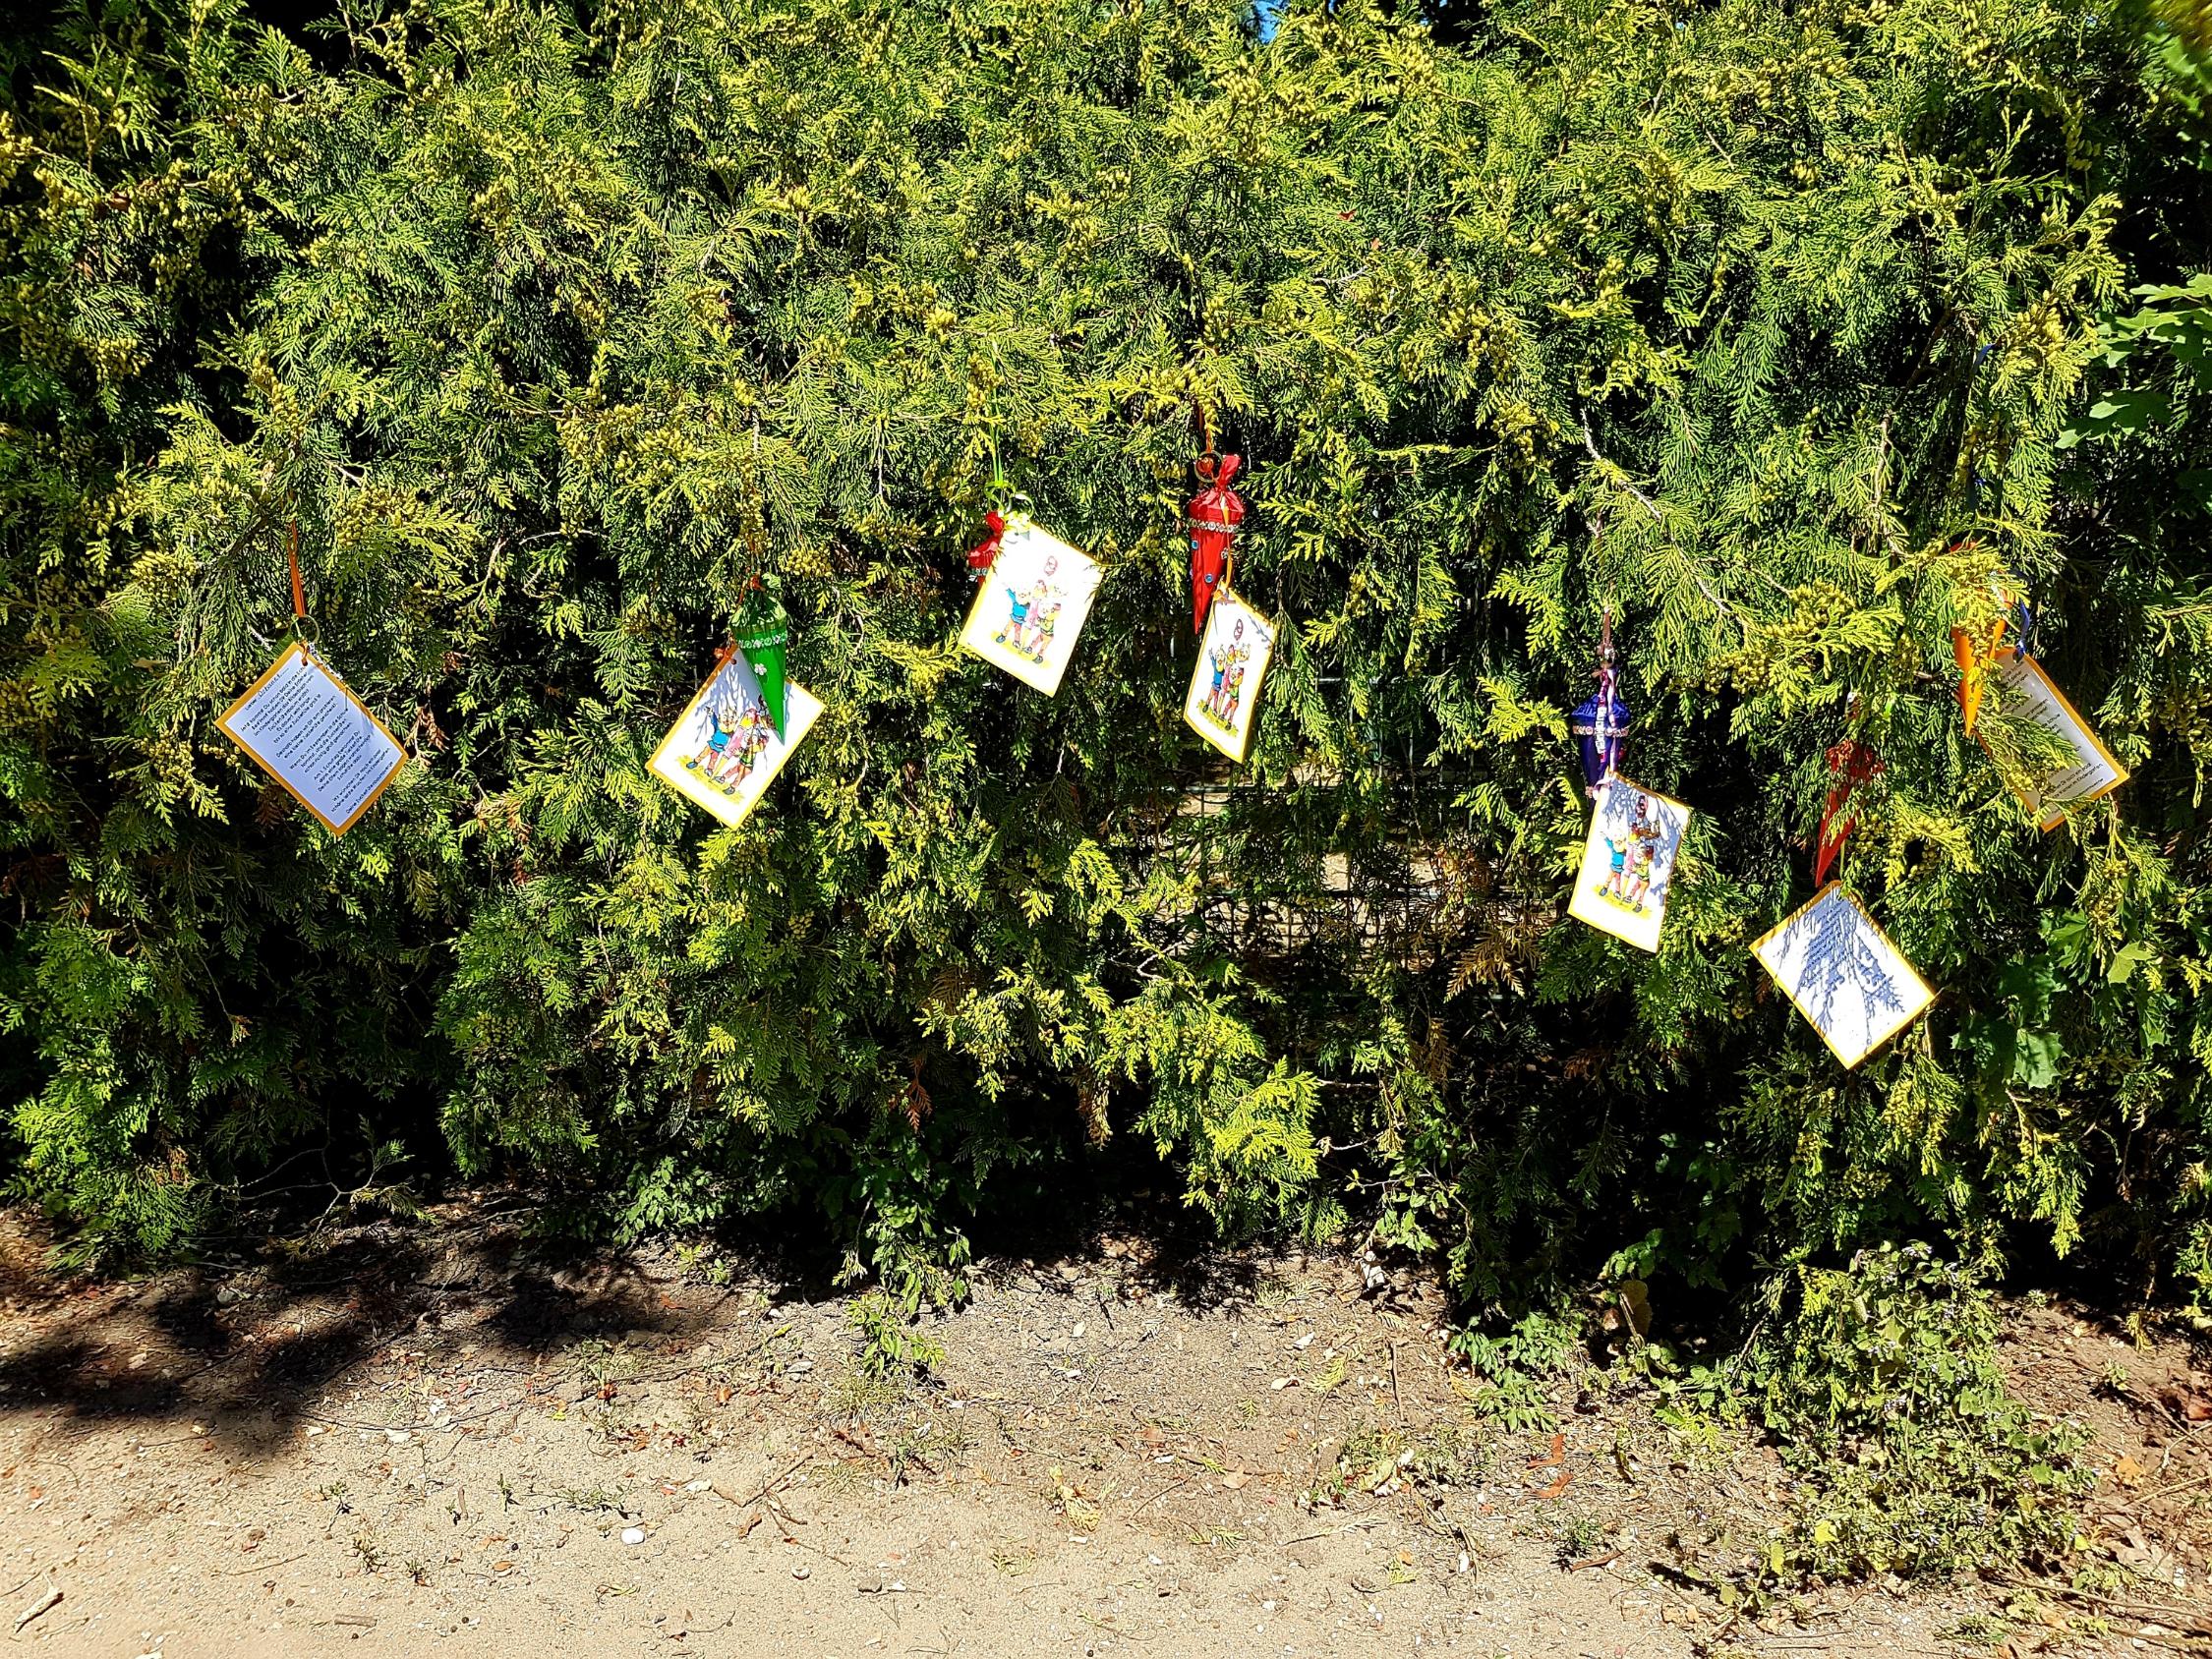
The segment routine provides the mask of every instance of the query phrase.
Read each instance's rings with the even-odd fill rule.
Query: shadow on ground
[[[819,1303],[837,1295],[827,1260],[718,1245],[687,1252],[598,1251],[534,1235],[532,1206],[479,1194],[406,1223],[388,1218],[265,1244],[252,1265],[231,1270],[181,1269],[129,1281],[56,1277],[44,1266],[50,1241],[22,1214],[0,1220],[0,1307],[8,1315],[0,1348],[0,1410],[43,1417],[62,1442],[88,1426],[137,1419],[151,1425],[204,1424],[212,1444],[248,1460],[272,1455],[294,1427],[317,1418],[335,1391],[378,1357],[437,1355],[450,1344],[445,1325],[465,1334],[475,1361],[545,1374],[548,1387],[578,1373],[578,1344],[690,1342],[715,1324],[734,1287],[754,1292],[771,1308]],[[1029,1281],[1051,1293],[1108,1272],[1188,1305],[1232,1311],[1252,1305],[1261,1273],[1252,1253],[1223,1251],[1212,1230],[1178,1204],[1081,1194],[978,1239],[988,1255],[969,1275],[978,1286]]]
[[[590,1337],[625,1341],[683,1338],[711,1321],[722,1292],[686,1283],[680,1273],[657,1280],[645,1263],[532,1241],[513,1220],[410,1226],[381,1221],[304,1247],[287,1243],[253,1268],[223,1275],[192,1268],[128,1282],[55,1282],[38,1264],[44,1245],[19,1218],[0,1247],[0,1292],[9,1336],[0,1344],[0,1410],[47,1416],[56,1429],[126,1419],[209,1422],[212,1437],[250,1455],[281,1441],[281,1431],[312,1415],[335,1384],[381,1352],[436,1349],[441,1323],[466,1318],[472,1346],[487,1361],[553,1366],[567,1349]]]

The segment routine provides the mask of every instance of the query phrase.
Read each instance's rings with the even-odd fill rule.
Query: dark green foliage
[[[1719,1286],[1898,1232],[1948,1236],[1982,1265],[2091,1233],[2147,1287],[2212,1298],[2206,1150],[2205,526],[2189,280],[2205,202],[2172,26],[2043,0],[1663,6],[1531,0],[1458,18],[1458,47],[1363,5],[1296,8],[1261,48],[1231,2],[747,5],[630,0],[573,16],[505,0],[355,6],[309,50],[226,0],[189,12],[130,3],[19,40],[1,136],[0,1013],[17,1186],[76,1220],[85,1250],[177,1248],[225,1202],[363,1158],[386,1137],[543,1188],[550,1222],[619,1233],[769,1214],[829,1235],[911,1306],[955,1293],[968,1223],[1011,1180],[1049,1184],[1110,1135],[1141,1135],[1224,1226],[1375,1217],[1380,1240],[1440,1253],[1475,1314],[1548,1300],[1617,1251],[1659,1281]],[[1890,767],[1866,798],[1846,876],[1945,999],[1887,1054],[1842,1074],[1743,949],[1807,893],[1807,844],[1851,698]],[[230,751],[211,719],[270,658],[288,615],[282,548],[295,520],[323,650],[420,757],[358,830],[334,843]],[[1626,641],[1632,774],[1701,809],[1661,955],[1643,958],[1559,916],[1586,811],[1564,734],[1608,605]],[[722,831],[644,771],[757,573],[793,618],[789,670],[829,711],[759,816]],[[1230,775],[1177,718],[1191,658],[1181,537],[1195,402],[1251,464],[1239,586],[1288,626],[1252,762]],[[1986,619],[1998,570],[2033,584],[2052,668],[2136,775],[2119,798],[2040,836],[2005,785],[2037,752],[1999,700],[1968,742],[1950,695],[1950,626]],[[1047,702],[951,650],[993,464],[1109,570],[1069,684]]]
[[[2028,1556],[2060,1564],[2074,1545],[2076,1522],[2071,1502],[2091,1489],[2094,1474],[2074,1458],[2086,1437],[2070,1427],[2038,1427],[2008,1395],[1995,1352],[1997,1318],[1993,1295],[1970,1273],[1917,1245],[1865,1251],[1841,1271],[1806,1271],[1793,1286],[1778,1337],[1757,1345],[1753,1366],[1766,1419],[1815,1493],[1789,1539],[1777,1545],[1778,1572],[1840,1579],[1885,1572],[1912,1574],[1980,1567]]]

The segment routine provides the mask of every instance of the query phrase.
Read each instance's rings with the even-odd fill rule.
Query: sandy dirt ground
[[[1787,1510],[1787,1471],[1747,1438],[1685,1447],[1629,1388],[1562,1388],[1558,1436],[1480,1420],[1438,1336],[1442,1297],[1402,1276],[1378,1289],[1344,1256],[1199,1251],[1173,1259],[1107,1226],[1067,1250],[981,1264],[971,1304],[922,1330],[945,1353],[925,1378],[875,1379],[859,1362],[849,1298],[809,1293],[725,1259],[685,1249],[580,1261],[539,1254],[513,1215],[480,1204],[415,1227],[381,1223],[232,1272],[60,1285],[39,1271],[41,1240],[22,1217],[0,1225],[0,1627],[27,1655],[451,1655],[1181,1656],[1464,1653],[1513,1659],[1642,1659],[1693,1655],[2200,1652],[2212,1444],[2206,1378],[2176,1341],[2130,1342],[2057,1306],[2015,1308],[2007,1348],[2031,1400],[2089,1424],[2102,1476],[2089,1526],[2107,1588],[2068,1595],[1994,1581],[1819,1591],[1750,1617],[1721,1593]]]

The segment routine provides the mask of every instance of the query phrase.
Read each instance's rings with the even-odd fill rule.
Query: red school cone
[[[1201,458],[1193,468],[1206,486],[1189,504],[1187,522],[1190,539],[1194,631],[1201,631],[1214,595],[1222,584],[1245,512],[1243,500],[1229,486],[1241,466],[1241,456],[1230,454],[1220,457],[1217,465],[1208,467],[1212,457]]]

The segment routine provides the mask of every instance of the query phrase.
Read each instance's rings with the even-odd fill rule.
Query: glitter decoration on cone
[[[1630,713],[1617,694],[1614,647],[1609,606],[1603,614],[1596,693],[1573,712],[1569,726],[1578,740],[1587,792],[1594,799],[1601,797],[1619,769],[1625,747],[1624,735]]]
[[[1205,486],[1187,508],[1194,632],[1202,633],[1206,616],[1216,593],[1225,585],[1246,509],[1243,500],[1230,486],[1243,462],[1237,453],[1216,458],[1209,452],[1194,463],[1194,472]]]

